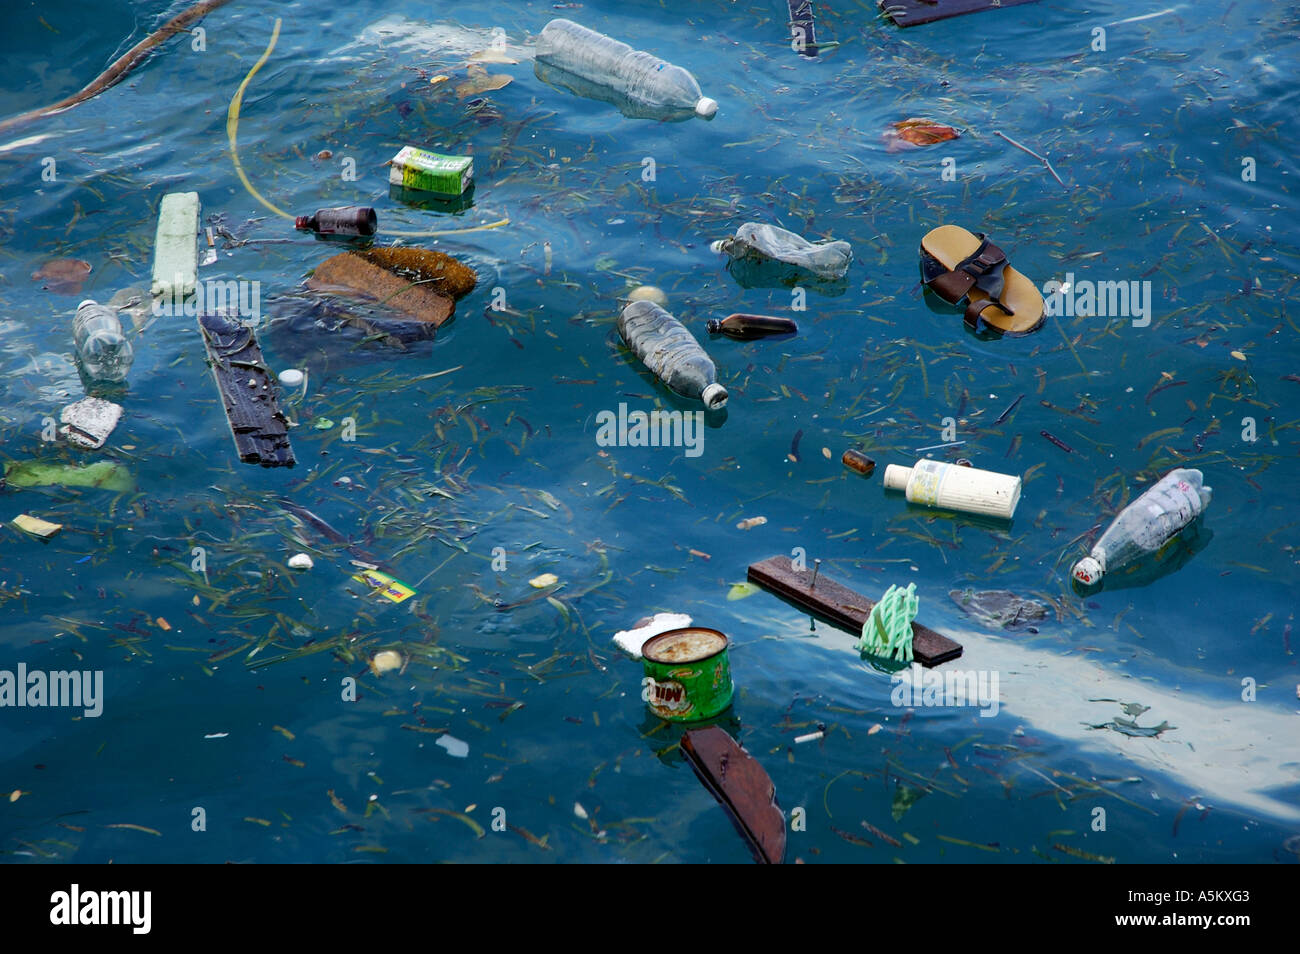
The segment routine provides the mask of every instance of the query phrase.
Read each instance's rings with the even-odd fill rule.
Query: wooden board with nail
[[[825,574],[817,573],[814,586],[814,571],[795,568],[788,556],[776,556],[749,566],[747,576],[750,581],[805,609],[853,635],[859,635],[874,605],[874,601],[828,578]],[[948,637],[913,621],[913,656],[916,661],[927,667],[933,667],[962,655],[962,646]]]

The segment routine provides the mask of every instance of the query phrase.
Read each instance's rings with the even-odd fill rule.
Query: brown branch
[[[210,12],[226,4],[231,0],[203,0],[173,18],[162,27],[141,41],[120,57],[94,80],[80,91],[52,105],[36,109],[0,121],[0,134],[12,128],[64,110],[90,99],[119,82],[155,47],[178,33],[185,31],[194,23]]]

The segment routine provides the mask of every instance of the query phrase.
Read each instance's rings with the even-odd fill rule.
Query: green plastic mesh
[[[919,599],[915,593],[915,583],[910,583],[905,590],[893,584],[875,605],[864,624],[858,647],[860,651],[876,656],[909,663],[913,660],[912,643],[913,638],[912,623],[918,613]]]

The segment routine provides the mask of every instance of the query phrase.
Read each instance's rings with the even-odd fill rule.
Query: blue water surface
[[[1296,188],[1291,140],[1300,21],[1294,4],[1037,3],[898,30],[866,1],[816,5],[819,57],[791,50],[784,2],[286,3],[235,0],[160,48],[122,83],[74,109],[0,132],[0,437],[5,461],[120,462],[136,488],[7,487],[0,498],[0,669],[103,671],[103,711],[0,708],[0,851],[8,861],[748,862],[748,849],[679,753],[680,729],[650,716],[641,700],[641,667],[610,642],[652,612],[680,612],[730,635],[737,701],[723,723],[766,768],[790,819],[788,861],[1296,862],[1300,798],[1296,648],[1297,510]],[[49,419],[84,393],[70,354],[76,303],[149,286],[159,201],[175,191],[198,191],[220,253],[200,279],[260,283],[260,340],[271,367],[307,370],[306,397],[285,396],[297,467],[267,470],[239,463],[192,315],[140,315],[123,420],[101,452],[43,441]],[[227,137],[229,103],[280,20],[275,47],[247,87],[238,119],[238,157],[253,189],[289,215],[356,203],[378,209],[381,243],[428,244],[474,265],[481,281],[434,340],[401,349],[314,328],[303,279],[338,247],[298,233],[240,182]],[[766,594],[733,590],[753,561],[795,553],[868,596],[915,582],[923,621],[966,645],[955,667],[1000,675],[1000,709],[894,705],[890,675],[857,655],[853,638]],[[1129,316],[1058,315],[1028,338],[980,341],[918,287],[917,246],[940,223],[988,233],[1031,280],[1151,282],[1150,324]],[[619,408],[693,411],[626,354],[613,327],[620,296],[651,283],[708,348],[731,395],[725,416],[706,422],[702,449],[599,446],[596,415]],[[27,5],[9,16],[0,115],[10,116],[69,96],[186,4],[105,2]],[[713,122],[654,123],[544,85],[533,75],[530,38],[563,15],[690,69],[721,107]],[[1143,586],[1074,594],[1068,569],[1126,502],[1173,466],[1199,467],[1214,490],[1207,545],[1178,570]],[[853,244],[846,289],[742,289],[708,246],[748,220]],[[923,509],[882,491],[879,470],[928,454],[1026,478],[1012,524]],[[405,144],[475,158],[474,207],[458,213],[419,209],[390,197],[386,162]],[[982,628],[948,596],[964,588],[1011,590],[1051,606],[1032,631]],[[708,341],[703,322],[735,311],[794,316],[798,337],[764,342]],[[892,151],[885,130],[911,116],[955,126],[958,140]],[[350,578],[367,554],[418,593],[392,604]],[[32,278],[47,262],[71,257],[93,267],[80,289]],[[65,526],[45,543],[6,523],[23,511]],[[878,461],[870,480],[840,466],[848,446]],[[403,668],[378,675],[367,662],[382,649],[401,653]],[[298,551],[316,561],[307,574],[285,568]],[[479,70],[511,82],[476,93]],[[395,234],[480,227],[459,237]],[[794,743],[823,722],[824,740]]]

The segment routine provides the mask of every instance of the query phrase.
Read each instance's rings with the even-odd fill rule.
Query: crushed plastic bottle
[[[713,251],[726,254],[734,261],[748,260],[758,262],[776,261],[805,270],[821,279],[831,281],[843,279],[852,260],[852,251],[849,242],[826,240],[814,243],[793,232],[767,224],[745,223],[738,228],[735,236],[717,241],[712,244]]]
[[[622,95],[632,103],[653,109],[666,109],[692,113],[707,120],[716,114],[717,102],[703,95],[695,77],[684,68],[672,65],[648,53],[634,50],[626,44],[565,19],[554,19],[544,27],[536,41],[536,63],[555,68]]]
[[[716,382],[716,370],[712,361],[688,330],[673,316],[655,303],[643,300],[631,302],[621,312],[617,322],[618,331],[629,348],[668,388],[685,397],[700,400],[712,411],[725,406],[728,396],[725,387]]]
[[[77,353],[87,377],[96,382],[117,383],[124,381],[133,361],[133,348],[124,334],[116,310],[88,299],[79,304],[74,321],[74,340]]]
[[[1203,475],[1199,470],[1179,468],[1171,471],[1123,510],[1111,524],[1088,555],[1077,561],[1072,570],[1073,580],[1086,587],[1097,587],[1106,575],[1112,575],[1159,551],[1202,515],[1212,498],[1212,488],[1202,486]]]

